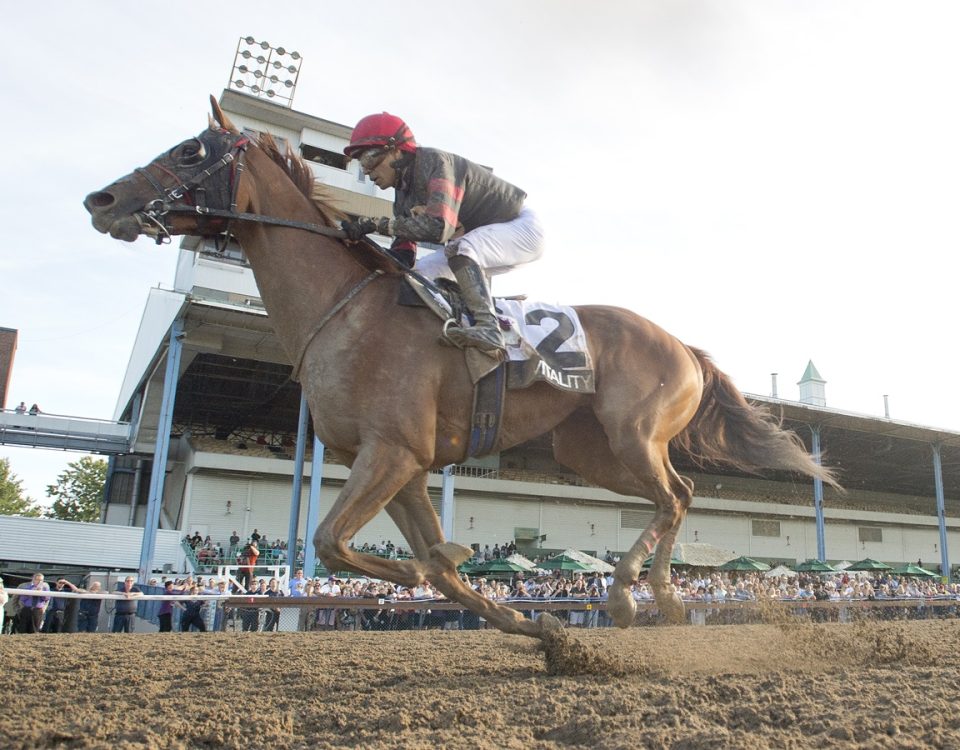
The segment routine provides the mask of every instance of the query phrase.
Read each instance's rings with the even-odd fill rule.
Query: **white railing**
[[[18,410],[4,409],[0,411],[0,443],[52,448],[86,450],[98,450],[97,446],[107,451],[121,451],[129,446],[130,434],[130,424],[126,422],[54,414],[22,412]]]

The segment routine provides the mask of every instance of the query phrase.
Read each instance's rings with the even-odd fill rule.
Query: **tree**
[[[23,494],[22,483],[10,469],[9,459],[3,457],[0,461],[0,515],[10,515],[32,517],[38,517],[42,515],[42,509],[31,499]]]
[[[84,456],[78,461],[68,464],[68,468],[59,475],[56,484],[47,486],[47,496],[55,498],[48,517],[64,520],[96,522],[100,517],[107,471],[107,464],[105,460]]]

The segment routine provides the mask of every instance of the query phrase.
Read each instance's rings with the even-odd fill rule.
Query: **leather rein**
[[[227,222],[222,234],[229,236],[229,226],[231,221],[246,221],[298,229],[329,237],[344,239],[348,236],[343,230],[318,224],[236,211],[239,181],[244,169],[244,155],[251,142],[247,136],[239,135],[230,143],[224,156],[207,168],[186,180],[182,180],[170,170],[156,163],[152,165],[177,181],[174,188],[167,188],[146,168],[138,168],[134,171],[144,178],[161,196],[147,203],[141,211],[135,214],[143,233],[155,237],[157,244],[171,243],[172,233],[166,218],[172,214],[189,214],[215,218],[225,218]],[[369,283],[385,273],[377,268],[362,279],[337,303],[327,312],[306,338],[294,365],[290,379],[296,382],[307,350],[322,328]],[[206,205],[206,190],[203,184],[226,166],[231,166],[228,185],[230,209],[219,209]],[[177,204],[183,200],[192,201],[192,205]],[[207,146],[200,138],[201,149]]]

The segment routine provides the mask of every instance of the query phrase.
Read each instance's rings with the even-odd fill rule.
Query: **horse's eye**
[[[185,166],[190,166],[200,163],[206,156],[206,151],[202,142],[198,140],[192,140],[184,143],[175,149],[172,155],[179,164]]]

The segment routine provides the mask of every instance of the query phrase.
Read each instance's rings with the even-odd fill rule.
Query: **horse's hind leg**
[[[669,578],[669,562],[676,534],[692,497],[691,486],[676,474],[669,462],[666,445],[657,445],[653,441],[640,439],[641,430],[626,426],[612,440],[592,412],[579,411],[554,430],[554,450],[557,460],[588,480],[620,494],[644,497],[652,501],[655,507],[654,517],[617,565],[613,583],[608,593],[608,612],[619,627],[627,627],[632,624],[636,611],[636,603],[631,594],[631,586],[639,575],[644,560],[656,549],[656,554],[648,578],[659,608],[671,622],[681,621],[683,617],[683,604],[672,588]]]

